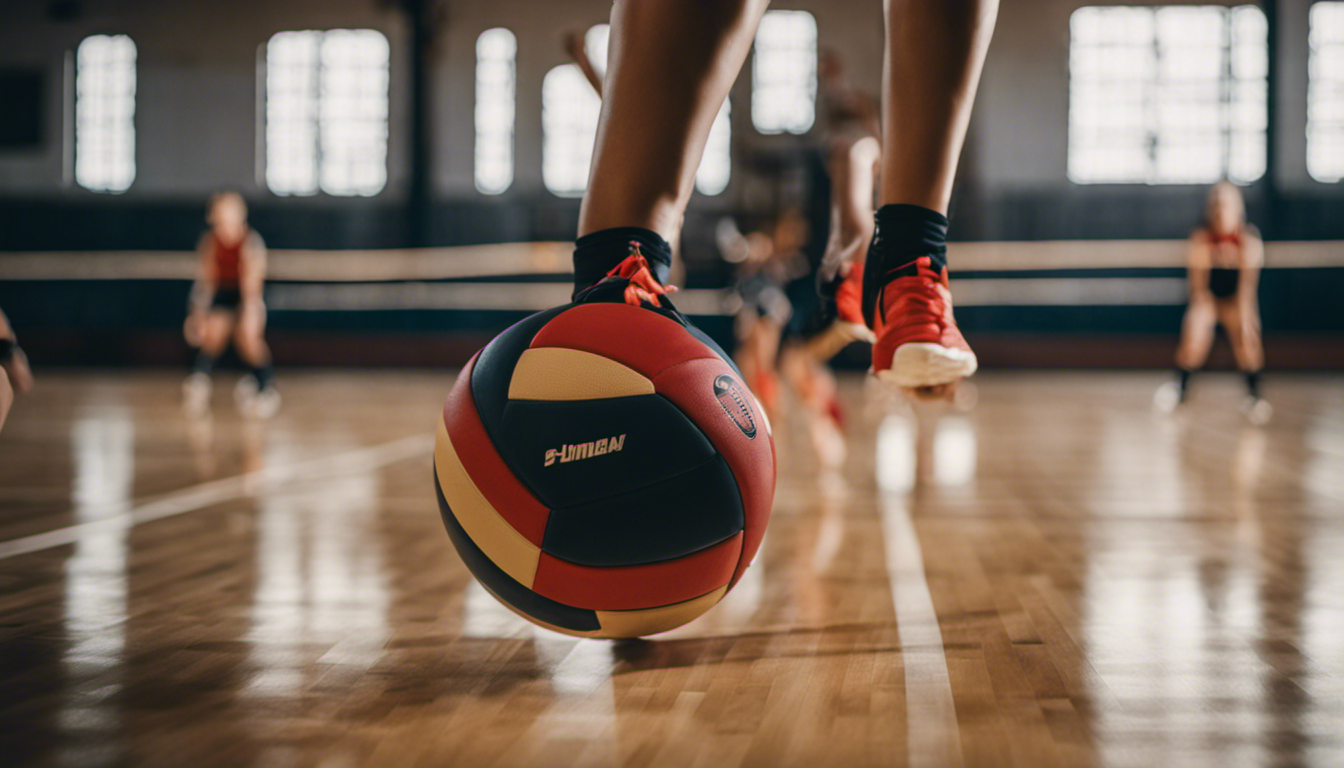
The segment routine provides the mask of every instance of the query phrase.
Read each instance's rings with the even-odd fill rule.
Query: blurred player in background
[[[729,218],[721,221],[716,233],[721,253],[738,267],[732,292],[736,335],[738,343],[735,359],[748,387],[755,393],[770,418],[775,418],[779,405],[779,390],[776,363],[782,339],[795,310],[785,289],[791,281],[807,275],[809,271],[803,250],[808,238],[808,224],[801,211],[795,206],[786,206],[766,230],[742,235]]]
[[[840,57],[834,51],[824,50],[819,59],[819,101],[830,186],[830,222],[826,248],[815,279],[820,301],[813,317],[805,323],[800,333],[787,341],[779,359],[781,371],[804,405],[814,448],[823,467],[835,469],[845,460],[844,417],[834,377],[826,363],[853,341],[874,342],[875,336],[865,323],[861,307],[863,267],[874,230],[873,214],[880,149],[879,105],[875,99],[845,83]]]
[[[19,346],[16,335],[3,311],[0,311],[0,428],[3,428],[7,416],[14,399],[15,393],[23,393],[32,389],[33,379],[25,353]]]
[[[208,409],[211,389],[210,374],[231,340],[244,363],[250,367],[250,375],[240,380],[235,390],[236,401],[243,414],[264,418],[274,414],[279,405],[279,397],[273,385],[271,353],[264,339],[266,310],[263,299],[267,253],[261,237],[248,226],[246,203],[238,193],[222,191],[211,198],[207,211],[209,227],[198,243],[199,266],[196,280],[192,290],[184,333],[187,343],[199,349],[192,371],[184,385],[184,406],[189,412],[200,413]]]
[[[1214,186],[1209,194],[1204,224],[1196,230],[1189,241],[1188,258],[1189,299],[1176,356],[1177,379],[1159,389],[1156,400],[1159,409],[1170,410],[1187,400],[1191,375],[1207,360],[1217,326],[1221,325],[1227,334],[1239,368],[1244,374],[1247,391],[1244,412],[1253,423],[1266,423],[1272,414],[1272,407],[1261,397],[1259,379],[1264,357],[1261,339],[1258,300],[1258,281],[1263,262],[1263,243],[1256,228],[1247,222],[1243,195],[1238,187],[1225,181]]]

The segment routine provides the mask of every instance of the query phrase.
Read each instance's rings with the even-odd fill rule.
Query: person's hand
[[[563,34],[562,39],[562,48],[571,58],[578,59],[585,55],[584,35],[580,31],[570,30]]]

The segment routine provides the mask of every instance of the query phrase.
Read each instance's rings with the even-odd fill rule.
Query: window
[[[542,169],[544,184],[549,191],[562,196],[578,196],[584,192],[588,177],[600,105],[598,97],[576,64],[565,64],[554,68],[544,77],[542,91],[543,153]]]
[[[560,196],[579,196],[585,191],[595,142],[600,100],[576,65],[563,65],[550,70],[543,82],[543,180],[548,190]],[[702,194],[717,195],[727,187],[731,171],[731,133],[729,104],[725,101],[712,126],[703,158],[696,175],[696,187]],[[585,34],[584,45],[588,58],[598,72],[605,75],[610,31],[607,23],[592,26]]]
[[[1307,140],[1307,166],[1311,177],[1324,182],[1337,182],[1344,178],[1344,2],[1318,2],[1312,6],[1310,13],[1310,44]]]
[[[787,132],[798,134],[809,130],[814,122],[817,87],[817,28],[813,16],[807,12],[778,10],[766,12],[757,31],[752,73],[752,121],[758,131],[768,134]]]
[[[485,31],[478,37],[477,48],[475,127],[475,181],[477,190],[486,194],[500,194],[512,184],[514,169],[515,73],[516,39],[508,29],[494,28]]]
[[[135,128],[134,124],[137,50],[131,39],[124,35],[96,35],[84,39],[78,47],[76,58],[75,139],[75,179],[82,187],[101,192],[122,192],[129,188],[135,177]]]
[[[332,195],[374,195],[385,187],[388,120],[389,47],[386,38],[375,30],[288,31],[274,35],[268,43],[266,54],[266,181],[272,192],[284,195],[311,195],[320,190]]]
[[[1210,6],[1128,7],[1080,7],[1071,19],[1068,175],[1075,183],[1143,183],[1154,184],[1209,183],[1224,177],[1247,184],[1264,175],[1266,161],[1267,25],[1262,10],[1251,5],[1232,8]]]
[[[553,68],[543,80],[543,182],[548,190],[560,196],[581,196],[586,188],[594,146],[601,100],[576,64],[567,64]],[[610,25],[600,24],[590,28],[585,35],[585,50],[591,63],[600,73],[605,73]]]
[[[726,99],[718,113],[712,126],[700,165],[697,170],[695,183],[697,191],[707,195],[717,195],[727,187],[731,173],[731,135],[730,100]]]

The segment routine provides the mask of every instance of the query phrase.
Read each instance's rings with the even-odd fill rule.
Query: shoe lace
[[[653,274],[646,257],[641,253],[640,244],[636,241],[630,241],[630,255],[609,272],[606,279],[624,279],[628,281],[624,293],[625,303],[638,307],[646,303],[662,308],[661,297],[678,290],[676,286],[663,286]]]
[[[920,265],[915,279],[903,278],[896,303],[901,309],[901,314],[908,319],[942,325],[945,309],[945,302],[938,288],[941,282]],[[884,293],[891,288],[891,282],[882,287]],[[884,319],[888,312],[885,307],[883,313]],[[882,304],[886,305],[885,298]]]

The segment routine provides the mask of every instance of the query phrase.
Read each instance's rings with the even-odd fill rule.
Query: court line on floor
[[[375,470],[420,455],[428,455],[433,448],[433,435],[416,434],[385,443],[285,465],[265,468],[192,486],[139,503],[131,501],[125,503],[121,512],[97,519],[0,543],[0,560],[73,543],[86,534],[122,529],[198,510],[284,484]]]
[[[895,615],[904,676],[907,740],[907,765],[914,767],[953,768],[964,764],[959,729],[942,635],[927,579],[921,549],[911,516],[907,493],[883,488],[879,492],[879,515],[885,547],[886,567]],[[902,459],[883,448],[894,447],[893,440],[878,439],[877,463]]]

